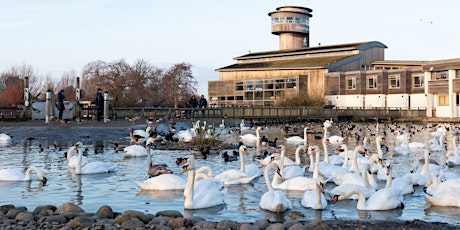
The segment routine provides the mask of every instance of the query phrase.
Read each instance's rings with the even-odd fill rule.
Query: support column
[[[457,112],[456,98],[456,94],[453,89],[453,79],[455,79],[456,70],[448,70],[448,90],[449,100],[450,116],[451,118],[456,117],[457,117]]]
[[[433,99],[433,94],[430,94],[429,91],[428,83],[431,79],[432,75],[432,72],[426,71],[425,70],[424,77],[424,84],[426,100],[427,100],[426,103],[427,106],[426,111],[426,116],[429,117],[433,117],[433,115],[432,113],[434,100]]]
[[[50,123],[51,106],[51,92],[48,88],[48,90],[46,94],[46,98],[45,111],[45,123],[48,124]]]
[[[109,101],[109,96],[108,91],[105,91],[104,94],[104,113],[103,115],[104,123],[108,122],[108,117]]]

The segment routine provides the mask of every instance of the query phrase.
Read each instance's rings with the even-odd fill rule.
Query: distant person
[[[103,113],[104,103],[104,99],[102,93],[102,89],[100,88],[98,88],[97,91],[95,98],[95,102],[97,110],[97,121],[100,121]]]
[[[206,99],[203,94],[202,96],[201,94],[201,97],[199,101],[199,105],[201,109],[202,115],[203,117],[205,113],[205,110],[203,109],[207,108],[207,104],[208,104]]]
[[[194,114],[194,108],[195,110],[198,106],[198,102],[195,96],[196,95],[192,95],[190,101],[189,99],[188,105],[191,109],[192,107],[192,111]]]
[[[59,121],[63,121],[62,120],[63,113],[65,109],[65,105],[64,103],[66,100],[66,98],[64,94],[64,89],[61,89],[58,94],[58,107],[57,105],[59,112],[58,117]]]

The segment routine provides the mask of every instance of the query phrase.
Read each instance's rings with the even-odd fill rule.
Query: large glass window
[[[276,80],[276,89],[284,89],[284,80]]]
[[[346,89],[349,90],[355,90],[356,88],[356,76],[351,76],[353,77],[346,77]]]
[[[252,81],[247,81],[246,83],[245,81],[246,89],[247,90],[254,90],[254,85]]]
[[[367,83],[367,88],[370,89],[377,89],[377,75],[370,75],[372,76],[368,76],[366,77]]]
[[[243,100],[243,96],[236,96],[236,100]]]
[[[446,71],[442,71],[444,72],[435,72],[434,75],[434,79],[437,80],[443,80],[448,79],[448,72]]]
[[[253,100],[254,98],[254,93],[252,92],[245,92],[245,100]]]
[[[417,75],[413,77],[413,88],[423,88],[424,86],[424,75]]]
[[[263,100],[263,91],[256,91],[255,94],[255,100]]]
[[[274,80],[265,80],[265,85],[264,89],[274,89]]]
[[[263,81],[255,81],[255,90],[262,90],[263,88]]]
[[[233,96],[229,96],[228,95],[227,100],[231,101],[229,100],[236,100],[234,98],[236,97]]]
[[[438,98],[438,105],[441,106],[448,106],[449,104],[449,100],[448,95],[439,95]]]
[[[235,82],[235,90],[238,91],[242,91],[243,89],[243,82]]]
[[[400,76],[399,74],[395,74],[393,75],[389,75],[389,86],[390,90],[392,88],[400,88]]]
[[[296,79],[294,78],[290,79],[287,79],[286,82],[286,88],[296,88]]]

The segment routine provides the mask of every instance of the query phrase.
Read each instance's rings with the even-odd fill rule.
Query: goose
[[[74,146],[70,147],[68,151],[67,151],[65,155],[66,155],[68,162],[68,167],[71,168],[76,168],[78,164],[78,155],[76,156],[73,155],[74,152],[78,152],[80,150],[79,148],[83,147],[83,143],[81,142],[77,142]],[[82,157],[82,161],[81,165],[84,166],[88,163],[88,161],[87,157],[83,156]]]
[[[130,145],[123,148],[124,156],[125,158],[138,157],[143,157],[147,156],[147,152],[146,148],[142,146],[137,144],[132,144],[134,145]]]
[[[300,151],[302,151],[306,152],[306,148],[308,148],[304,145],[301,145],[296,148],[295,155],[295,164],[288,166],[284,167],[284,159],[286,159],[285,154],[285,146],[280,144],[279,148],[281,152],[281,153],[279,161],[279,165],[283,179],[288,179],[299,176],[304,176],[306,167],[306,164],[304,167],[300,167],[300,161],[301,163],[300,156]]]
[[[95,162],[90,162],[82,166],[82,159],[83,153],[79,150],[81,149],[77,149],[78,157],[78,161],[77,165],[75,169],[76,174],[90,174],[107,173],[113,171],[117,164],[113,165],[111,165],[107,163],[99,161]]]
[[[154,142],[153,138],[148,138],[145,149],[146,149],[147,156],[148,172],[149,177],[155,177],[164,174],[171,174],[174,172],[173,171],[169,169],[169,167],[165,164],[157,164],[153,165],[152,163],[152,159],[150,151],[150,147],[153,143]]]
[[[308,127],[304,127],[304,133],[303,137],[297,136],[293,136],[286,138],[285,139],[286,142],[295,143],[301,143],[306,146],[307,146],[307,133]]]
[[[267,165],[264,171],[264,176],[268,191],[263,194],[260,200],[259,204],[260,208],[273,212],[280,213],[292,208],[292,203],[286,196],[283,191],[278,190],[274,190],[271,184],[269,177],[269,171],[273,171],[280,176],[280,169],[276,163],[271,163]]]
[[[352,195],[356,194],[358,195],[357,210],[370,210],[379,211],[390,210],[400,208],[404,208],[402,192],[398,189],[392,188],[384,188],[379,190],[374,193],[366,200],[363,192],[359,189],[355,189],[345,194],[340,195],[336,195],[331,199],[334,201],[342,200],[347,198]]]
[[[32,172],[36,172],[38,176],[42,183],[46,183],[47,179],[45,175],[41,170],[34,166],[32,166],[27,169],[25,173],[19,170],[15,169],[4,169],[0,170],[0,181],[30,181],[32,180],[31,175]]]
[[[3,133],[0,133],[0,142],[7,142],[11,141],[11,137],[7,134]]]
[[[322,192],[323,188],[323,184],[321,182],[317,181],[315,190],[309,190],[305,191],[301,200],[301,204],[303,207],[310,208],[317,210],[324,209],[328,206],[327,201],[323,193]]]
[[[235,169],[231,169],[224,171],[219,174],[215,176],[215,179],[219,181],[224,182],[225,185],[234,184],[244,184],[251,183],[253,179],[257,178],[258,177],[262,175],[258,166],[254,164],[250,164],[246,165],[245,166],[244,159],[243,153],[247,153],[247,149],[245,145],[240,145],[239,149],[240,159],[240,170]]]
[[[162,174],[148,179],[147,179],[142,182],[136,180],[135,183],[143,190],[183,190],[186,184],[186,180],[180,176],[173,174]],[[212,170],[208,166],[204,166],[196,171],[195,181],[203,179],[212,179]],[[202,173],[207,170],[207,174]]]
[[[227,190],[220,188],[222,187],[217,186],[214,188],[209,188],[205,190],[194,189],[195,179],[195,173],[194,155],[187,155],[187,162],[185,163],[187,167],[184,167],[181,173],[188,171],[188,175],[185,188],[184,189],[184,209],[199,209],[212,207],[225,204],[224,198],[227,194]]]
[[[135,131],[132,127],[129,128],[130,132],[130,137],[131,143],[138,144],[144,140],[149,136],[147,132],[144,130],[140,130],[136,129]]]

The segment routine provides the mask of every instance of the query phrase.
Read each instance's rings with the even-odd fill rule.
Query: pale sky
[[[236,63],[233,58],[253,52],[278,50],[278,37],[271,34],[269,12],[275,11],[278,6],[299,6],[311,8],[313,16],[310,20],[310,46],[341,44],[368,41],[379,41],[389,47],[385,50],[387,60],[432,60],[460,58],[460,38],[459,19],[460,0],[389,0],[383,1],[363,0],[218,0],[117,0],[0,0],[0,73],[16,65],[32,65],[41,76],[49,75],[59,79],[63,73],[75,70],[79,74],[85,64],[98,60],[109,62],[125,59],[131,65],[135,60],[143,59],[155,66],[168,68],[177,63],[186,62],[191,64],[194,77],[199,81],[198,93],[207,96],[207,81],[219,79],[215,69]]]

